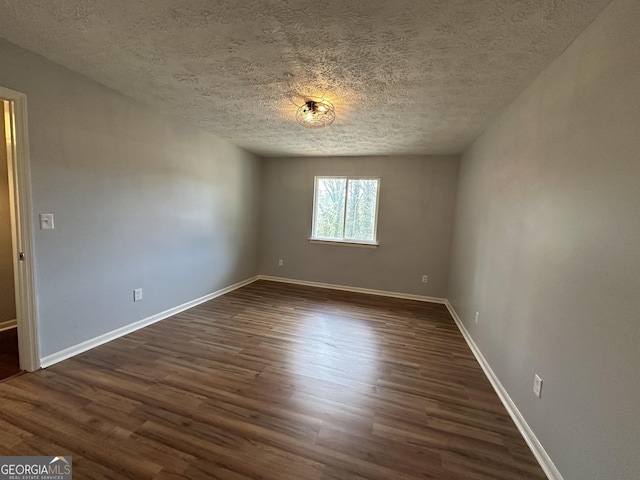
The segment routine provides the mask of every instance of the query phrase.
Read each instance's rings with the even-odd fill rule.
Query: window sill
[[[377,248],[380,244],[372,242],[348,241],[344,241],[321,239],[313,238],[309,238],[308,241],[313,244],[317,244],[336,245],[352,247],[371,248]]]

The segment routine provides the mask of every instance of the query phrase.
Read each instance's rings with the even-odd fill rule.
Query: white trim
[[[103,334],[42,358],[41,363],[42,368],[45,368],[79,354],[128,334],[165,319],[237,289],[247,285],[256,281],[260,277],[256,276],[245,280],[183,304],[169,309],[149,317]]]
[[[21,370],[34,371],[40,367],[39,358],[39,344],[35,286],[31,202],[31,182],[26,95],[0,86],[0,100],[9,101],[9,111],[4,115],[7,122],[5,134],[10,133],[10,140],[7,144],[8,164],[12,221],[12,238],[14,258],[14,276],[20,364]],[[21,252],[25,254],[25,260],[17,261],[17,255]]]
[[[313,206],[311,236],[309,237],[310,243],[322,243],[337,244],[341,245],[346,244],[354,244],[348,246],[366,246],[369,248],[377,248],[377,231],[380,191],[381,177],[363,176],[328,176],[320,175],[314,177],[314,191]],[[345,179],[345,198],[343,214],[343,238],[346,231],[347,207],[349,195],[349,182],[355,180],[376,180],[376,199],[374,223],[374,230],[373,228],[374,239],[368,242],[356,240],[352,240],[345,238],[335,240],[329,239],[325,239],[316,236],[316,214],[318,198],[318,183],[320,179]]]
[[[0,332],[11,329],[17,327],[17,321],[18,320],[14,319],[13,320],[9,320],[1,322],[0,323]]]
[[[361,293],[444,304],[447,308],[464,338],[496,393],[543,470],[550,480],[563,480],[562,476],[518,409],[484,357],[450,303],[448,299],[376,290],[292,279],[260,275],[259,279],[264,280],[295,284]]]
[[[563,477],[522,415],[484,356],[469,333],[461,320],[448,300],[446,300],[445,304],[464,338],[504,406],[543,470],[550,480],[563,480]]]
[[[157,322],[259,280],[292,284],[374,295],[442,304],[446,306],[453,319],[496,393],[543,470],[550,480],[563,480],[562,476],[492,369],[448,300],[443,298],[393,292],[356,287],[308,281],[263,275],[258,275],[248,279],[155,315],[117,329],[45,357],[41,359],[42,369]]]
[[[344,291],[396,298],[426,302],[445,304],[447,300],[443,298],[418,295],[378,290],[356,287],[308,281],[279,277],[260,275],[257,277],[261,280],[263,280],[301,285]]]
[[[333,240],[329,240],[318,238],[309,238],[308,241],[312,244],[321,244],[336,245],[352,247],[371,248],[376,248],[380,245],[378,243],[364,242],[353,241]]]

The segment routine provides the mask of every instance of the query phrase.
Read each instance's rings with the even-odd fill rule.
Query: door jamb
[[[27,99],[25,94],[0,86],[0,100],[7,101],[8,108],[5,112],[5,133],[9,179],[9,193],[12,216],[12,237],[14,254],[20,258],[14,258],[14,278],[16,293],[16,306],[20,361],[21,370],[34,371],[40,368],[39,344],[35,290],[34,259],[31,196],[31,182],[27,114]]]

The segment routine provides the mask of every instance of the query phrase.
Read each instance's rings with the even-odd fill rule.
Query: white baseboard
[[[413,300],[444,304],[447,308],[468,345],[504,406],[543,470],[550,480],[563,480],[562,476],[507,392],[485,358],[448,300],[442,298],[392,292],[314,282],[278,277],[259,275],[258,279],[278,282],[325,288],[346,291]]]
[[[64,360],[133,332],[182,312],[186,310],[247,285],[256,281],[260,277],[256,276],[224,288],[217,291],[141,320],[106,333],[55,353],[41,358],[40,363],[41,368],[45,368]]]
[[[272,276],[258,275],[199,298],[112,331],[42,358],[40,364],[42,369],[157,322],[165,319],[203,303],[259,280],[263,280],[338,290],[411,300],[444,304],[447,308],[468,345],[504,406],[543,470],[550,480],[563,480],[562,476],[507,392],[499,380],[448,300],[443,298],[393,292],[348,286],[306,281]],[[2,322],[0,326],[0,331],[2,330],[7,322]]]
[[[18,320],[14,319],[13,320],[9,320],[0,322],[0,332],[6,330],[12,329],[17,327],[17,321]]]
[[[468,345],[476,358],[495,391],[527,444],[543,470],[550,480],[563,480],[563,477],[531,429],[504,387],[481,352],[461,320],[448,300],[445,304]]]
[[[257,279],[285,283],[316,287],[344,291],[396,298],[443,304],[447,304],[447,300],[443,298],[418,295],[378,290],[356,287],[323,283],[317,282],[306,281],[288,278],[259,275]]]

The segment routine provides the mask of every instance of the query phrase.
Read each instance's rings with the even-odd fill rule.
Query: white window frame
[[[314,178],[313,214],[312,216],[311,235],[309,238],[309,243],[339,245],[372,248],[377,248],[379,244],[377,237],[378,214],[380,201],[380,189],[381,181],[380,177],[366,176],[334,176],[320,175]],[[374,226],[374,238],[372,241],[344,239],[344,232],[346,229],[346,216],[348,185],[351,180],[377,180]],[[316,237],[315,226],[316,228],[316,210],[318,190],[318,183],[320,179],[345,179],[345,202],[343,220],[343,239],[335,239]]]

